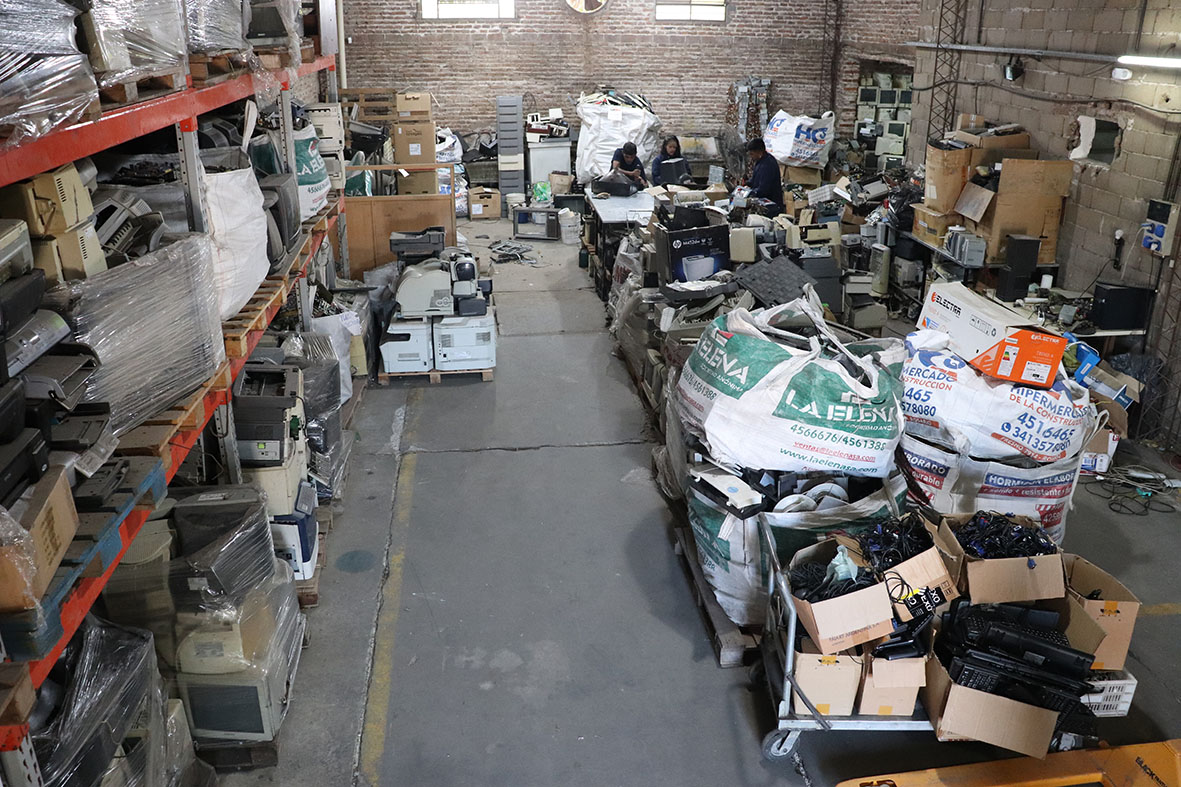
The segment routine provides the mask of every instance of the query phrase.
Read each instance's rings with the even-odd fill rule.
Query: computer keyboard
[[[961,618],[965,626],[968,641],[974,643],[979,642],[991,624],[999,624],[1016,632],[1032,637],[1042,639],[1050,643],[1064,647],[1071,647],[1066,635],[1056,629],[1041,627],[1012,622],[992,615],[982,614],[969,614]]]
[[[1000,687],[1002,680],[1001,672],[985,667],[981,667],[965,661],[957,657],[953,659],[948,672],[954,682],[964,687],[986,692],[993,693]]]
[[[773,260],[740,265],[734,270],[734,278],[740,285],[751,293],[761,306],[770,307],[790,302],[802,296],[804,285],[810,283],[815,287],[817,283],[815,279],[786,257],[780,257]]]

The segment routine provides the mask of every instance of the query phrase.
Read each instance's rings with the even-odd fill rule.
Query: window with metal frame
[[[724,22],[727,18],[726,0],[656,0],[656,21],[691,21]]]
[[[508,19],[515,18],[515,0],[421,0],[421,11],[423,19],[449,20],[454,19]]]

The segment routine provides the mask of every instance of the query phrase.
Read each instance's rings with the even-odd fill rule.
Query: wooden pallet
[[[255,742],[247,744],[236,742],[229,745],[214,745],[197,743],[197,755],[219,772],[238,772],[278,766],[278,739],[266,742]]]
[[[63,636],[64,628],[61,618],[61,607],[68,598],[76,582],[84,577],[100,576],[108,570],[122,551],[121,524],[139,506],[153,506],[165,497],[167,484],[163,463],[154,458],[133,456],[130,461],[130,469],[101,511],[80,513],[78,528],[62,562],[57,569],[37,609],[0,616],[0,635],[13,661],[32,661],[44,657]]]
[[[440,384],[443,376],[475,374],[480,374],[483,382],[491,382],[494,378],[494,368],[474,370],[432,370],[420,372],[386,373],[379,373],[378,377],[380,381],[387,382],[402,378],[419,378],[427,376],[431,384]]]
[[[680,558],[688,579],[694,600],[700,611],[717,658],[719,667],[725,668],[740,667],[755,660],[758,653],[758,638],[755,633],[743,629],[729,619],[717,601],[702,571],[692,533],[687,527],[674,527],[674,551]]]
[[[316,59],[316,46],[314,41],[309,39],[301,41],[297,51],[298,62],[289,46],[278,46],[261,48],[257,46],[254,51],[264,69],[273,70],[297,66],[301,63],[307,63]]]
[[[287,297],[289,291],[286,281],[269,279],[261,283],[255,294],[236,315],[223,323],[223,336],[227,356],[232,359],[242,358],[249,353],[249,334],[255,331],[264,331],[268,325],[268,310],[277,303],[281,306]]]
[[[327,563],[327,529],[321,529],[318,535],[319,542],[316,569],[312,578],[305,580],[298,580],[294,582],[299,604],[302,609],[315,608],[319,603],[319,584],[322,571]],[[324,512],[317,510],[317,518],[320,519]],[[329,512],[329,522],[331,522],[331,516]]]
[[[205,399],[211,391],[228,390],[233,383],[233,374],[229,361],[225,361],[205,383],[167,409],[150,418],[143,424],[121,435],[115,453],[119,456],[139,456],[160,458],[166,468],[170,468],[172,459],[171,444],[178,432],[202,428],[211,414],[206,412]]]
[[[204,54],[190,54],[189,59],[189,69],[194,88],[207,87],[231,79],[249,70],[248,52],[239,50],[222,50],[222,51]]]
[[[352,395],[348,401],[342,406],[341,421],[343,428],[347,429],[351,428],[352,423],[363,399],[368,383],[368,377],[360,376],[354,376],[352,383],[353,384]]]
[[[133,104],[185,89],[187,85],[186,69],[173,67],[154,71],[134,79],[120,82],[99,89],[99,96],[105,110]]]

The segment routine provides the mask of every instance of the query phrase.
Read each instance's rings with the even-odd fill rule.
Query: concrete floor
[[[321,577],[321,606],[308,612],[311,645],[305,650],[280,742],[280,767],[225,777],[223,785],[279,784],[288,787],[339,785],[826,785],[855,776],[1005,756],[985,744],[937,744],[930,734],[805,735],[799,749],[806,774],[761,760],[758,741],[774,722],[766,694],[750,690],[746,670],[719,670],[666,533],[671,516],[650,475],[651,436],[643,410],[605,331],[602,307],[576,263],[576,248],[538,241],[540,266],[502,265],[494,273],[500,330],[495,382],[452,376],[436,387],[416,381],[369,389],[354,426],[358,434],[343,509],[329,538],[329,562]],[[1181,736],[1181,681],[1172,656],[1181,632],[1181,603],[1173,576],[1181,544],[1178,515],[1117,516],[1081,487],[1068,526],[1067,546],[1119,575],[1147,605],[1137,628],[1129,668],[1141,681],[1131,717],[1105,725],[1109,741],[1123,743]],[[503,221],[460,224],[476,254],[511,228]]]

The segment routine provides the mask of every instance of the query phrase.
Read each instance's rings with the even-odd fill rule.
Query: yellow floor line
[[[360,757],[361,774],[368,784],[376,786],[382,783],[380,778],[382,759],[385,752],[393,677],[395,636],[398,617],[401,608],[402,572],[405,556],[404,547],[399,543],[410,522],[417,454],[409,453],[402,457],[395,488],[393,528],[395,541],[390,554],[388,576],[384,588],[382,605],[377,622],[374,656],[366,702]],[[408,419],[403,436],[403,445],[412,445],[417,424],[418,406],[422,398],[421,389],[411,389],[407,398]]]
[[[1163,603],[1159,604],[1147,605],[1141,607],[1139,611],[1139,615],[1158,616],[1181,615],[1181,603]]]

